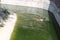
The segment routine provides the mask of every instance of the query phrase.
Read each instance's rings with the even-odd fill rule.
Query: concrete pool
[[[18,6],[18,5],[9,5],[9,4],[3,4],[3,5],[1,5],[4,8],[8,9],[9,10],[16,12],[18,16],[17,22],[16,22],[17,24],[16,24],[13,32],[11,37],[11,40],[58,40],[57,34],[55,30],[56,30],[56,27],[57,27],[58,23],[56,21],[55,17],[53,13],[57,13],[56,10],[54,9],[54,7],[48,8],[48,7],[46,7],[46,5],[45,6],[40,6],[45,8],[38,8],[38,6],[37,7],[30,7],[30,6]],[[41,18],[43,21],[41,21]],[[48,4],[47,5],[49,6]],[[47,10],[50,10],[50,11]],[[45,9],[47,9],[45,10]],[[52,11],[50,12],[50,11]],[[20,23],[20,22],[22,22]],[[35,39],[35,38],[37,38]],[[52,6],[52,5],[51,5]],[[53,8],[53,9],[52,9]],[[54,12],[55,11],[55,12]]]

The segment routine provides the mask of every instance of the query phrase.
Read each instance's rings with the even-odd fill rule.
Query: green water
[[[11,36],[11,40],[58,40],[57,37],[57,36],[54,29],[53,25],[48,16],[48,19],[50,20],[38,21],[33,18],[39,19],[44,17],[40,17],[39,15],[32,14],[28,14],[26,13],[24,14],[20,14],[18,15],[17,13],[17,18],[18,18],[13,32]],[[46,16],[45,18],[47,19]]]

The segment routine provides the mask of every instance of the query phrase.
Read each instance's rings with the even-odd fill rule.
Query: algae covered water
[[[18,18],[16,23],[15,28],[12,34],[11,39],[12,40],[58,40],[54,27],[54,26],[51,20],[53,19],[50,19],[49,14],[45,9],[42,14],[35,14],[27,13],[23,13],[17,14],[17,18]],[[45,14],[44,15],[44,13],[45,13]]]

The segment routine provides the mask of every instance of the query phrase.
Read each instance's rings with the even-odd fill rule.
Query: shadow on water
[[[50,31],[53,38],[53,40],[60,40],[60,34],[59,36],[60,30],[59,32],[60,29],[58,24],[53,13],[49,11],[48,12],[49,14],[48,13],[49,17],[49,18],[51,22],[53,25],[53,27],[50,27],[50,30],[52,31]],[[51,6],[51,2],[55,2],[55,0],[50,0],[50,4],[48,10],[52,7]],[[54,29],[54,30],[53,31],[53,29]],[[55,36],[55,34],[56,34],[56,35]]]

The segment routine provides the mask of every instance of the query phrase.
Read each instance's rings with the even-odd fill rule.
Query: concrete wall
[[[47,10],[49,5],[47,5],[51,3],[50,2],[49,0],[28,0],[30,1],[26,0],[1,0],[1,3],[4,4],[17,5],[24,6],[33,7],[42,8],[46,6],[47,6]]]
[[[55,3],[58,8],[60,8],[60,0],[55,0]]]

